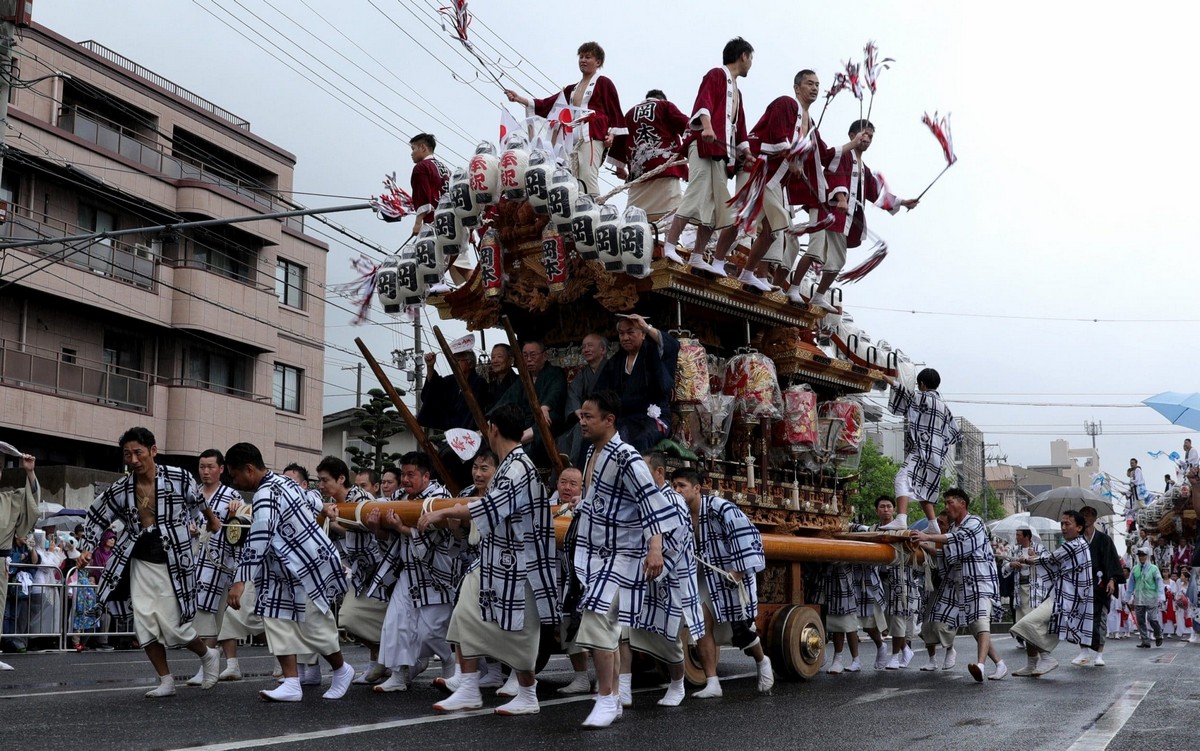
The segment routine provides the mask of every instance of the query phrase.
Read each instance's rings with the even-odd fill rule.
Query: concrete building
[[[1050,443],[1051,464],[1030,467],[1038,470],[1056,473],[1068,479],[1071,486],[1089,488],[1092,483],[1092,476],[1100,471],[1100,458],[1097,450],[1092,447],[1073,449],[1067,440],[1057,439]]]
[[[322,451],[323,295],[327,245],[308,235],[300,217],[3,249],[0,265],[0,437],[38,456],[40,464],[120,470],[116,440],[124,429],[141,424],[153,431],[166,462],[191,465],[202,450],[250,440],[261,448],[270,467],[297,460],[314,466]],[[75,43],[35,23],[18,28],[11,75],[23,81],[44,80],[11,91],[0,194],[6,205],[0,243],[286,211],[294,207],[277,198],[291,191],[296,157],[253,133],[247,121],[95,42]]]
[[[364,451],[371,451],[370,446],[361,439],[365,434],[355,415],[356,407],[324,415],[322,443],[324,455],[332,455],[351,464],[351,458],[346,452],[347,447],[355,447]],[[385,447],[386,452],[402,454],[419,449],[413,434],[405,430],[390,437]]]

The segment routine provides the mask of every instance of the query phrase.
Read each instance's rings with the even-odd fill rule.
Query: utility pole
[[[9,80],[12,72],[11,62],[13,48],[15,44],[15,36],[18,6],[24,4],[14,0],[0,0],[0,70],[2,74],[0,78],[0,175],[3,175],[3,162],[6,149],[3,143],[3,137],[8,127],[7,119],[8,103],[11,88]]]
[[[362,405],[362,380],[364,365],[363,363],[359,363],[354,366],[341,367],[340,370],[344,371],[349,370],[356,370],[356,399],[355,406],[357,407]]]
[[[999,448],[1001,444],[995,443],[986,443],[981,440],[981,445],[980,452],[982,485],[981,498],[981,517],[986,525],[988,517],[987,499],[989,487],[986,481],[986,464],[989,459],[998,462],[1007,461],[1007,456],[1003,455],[995,454],[990,457],[987,456],[986,451],[988,447]]]
[[[1084,427],[1085,431],[1091,438],[1093,451],[1096,451],[1096,436],[1102,433],[1102,422],[1088,421],[1084,421]]]
[[[421,406],[421,394],[424,382],[424,367],[421,319],[419,313],[414,319],[414,354],[415,388],[416,393],[415,397],[416,411],[420,412]]]

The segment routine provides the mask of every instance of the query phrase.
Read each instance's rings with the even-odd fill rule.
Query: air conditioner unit
[[[153,261],[156,257],[155,249],[148,245],[144,244],[136,244],[132,246],[132,251],[137,257]]]

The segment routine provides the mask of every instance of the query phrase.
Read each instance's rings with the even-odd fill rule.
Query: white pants
[[[452,655],[446,636],[454,606],[447,604],[416,606],[408,594],[408,587],[398,583],[387,608],[380,640],[379,662],[393,671],[417,664],[418,660],[436,655],[446,664],[452,664]]]

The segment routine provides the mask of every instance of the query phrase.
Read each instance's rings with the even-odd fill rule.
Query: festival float
[[[661,242],[670,216],[654,224],[636,207],[622,211],[609,202],[620,189],[594,199],[584,193],[553,151],[553,122],[548,138],[511,130],[501,144],[481,143],[468,164],[455,172],[428,236],[379,267],[374,288],[385,311],[396,314],[426,303],[445,321],[458,321],[474,332],[505,329],[510,343],[532,337],[544,342],[551,363],[564,367],[570,379],[584,364],[578,345],[589,332],[613,332],[619,314],[638,313],[681,341],[672,406],[669,464],[695,464],[705,473],[709,490],[735,502],[761,531],[768,566],[759,576],[758,631],[779,675],[807,680],[820,670],[826,636],[805,579],[805,564],[840,563],[894,564],[912,556],[906,532],[848,534],[864,432],[864,410],[858,395],[886,387],[886,378],[913,379],[905,354],[855,328],[851,314],[841,309],[841,289],[830,290],[837,313],[794,304],[780,291],[754,291],[733,278],[718,276],[664,259]],[[360,340],[365,357],[429,454],[437,454]],[[411,212],[411,199],[392,183],[375,206],[386,217]],[[842,282],[858,280],[883,259],[887,246],[880,241],[865,265],[843,272]],[[928,119],[931,127],[953,165],[948,121]],[[457,289],[431,288],[451,268],[469,272]],[[416,502],[380,502],[397,509],[413,525],[422,510]],[[365,507],[341,503],[340,516],[348,522],[363,518]],[[750,227],[757,221],[752,201],[742,200],[738,219]],[[743,263],[750,241],[743,236],[727,260]],[[687,659],[688,680],[704,683],[698,660]],[[518,366],[538,418],[532,383],[519,356]],[[546,478],[565,467],[565,457],[555,456]],[[443,348],[461,386],[466,383],[447,347]],[[540,423],[544,445],[554,446],[547,424]],[[799,225],[788,231],[800,236],[818,228]],[[860,86],[839,73],[842,89]]]

